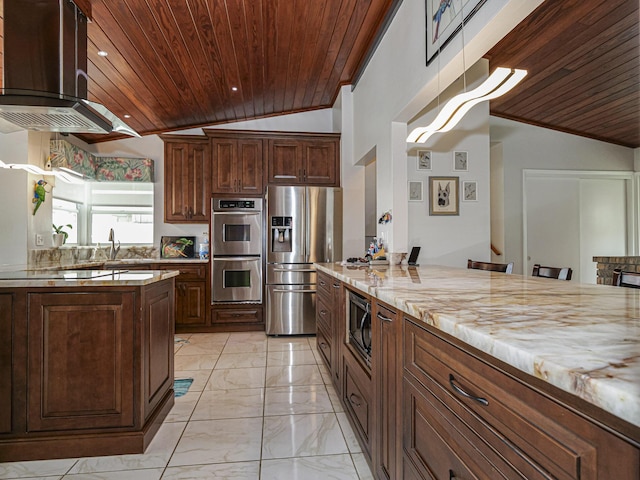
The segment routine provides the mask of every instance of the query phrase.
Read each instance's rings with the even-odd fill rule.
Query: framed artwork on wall
[[[468,152],[464,151],[454,151],[453,156],[453,171],[468,171]]]
[[[432,177],[429,177],[429,215],[459,215],[459,177]]]
[[[477,193],[477,181],[462,181],[462,200],[468,202],[474,202],[478,200]]]
[[[423,181],[409,181],[408,185],[408,189],[409,201],[420,202],[423,200]]]
[[[438,54],[454,37],[461,29],[463,24],[462,19],[464,14],[464,23],[467,23],[470,19],[487,0],[425,0],[426,26],[426,64],[429,65]]]
[[[417,170],[425,170],[429,171],[432,170],[432,163],[431,158],[432,152],[427,150],[419,150],[417,153]]]

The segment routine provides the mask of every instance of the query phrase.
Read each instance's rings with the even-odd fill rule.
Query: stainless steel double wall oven
[[[213,197],[212,202],[211,243],[211,263],[212,303],[224,302],[237,303],[261,303],[263,286],[262,276],[263,262],[262,258],[263,244],[262,226],[263,222],[263,198],[229,198]]]

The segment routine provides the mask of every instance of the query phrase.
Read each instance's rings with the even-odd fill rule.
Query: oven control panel
[[[251,211],[258,212],[262,211],[262,199],[258,198],[213,198],[213,211]]]

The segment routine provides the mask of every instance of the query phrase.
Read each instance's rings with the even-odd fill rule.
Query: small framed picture
[[[453,171],[468,171],[468,151],[454,151],[453,158]]]
[[[478,200],[477,195],[477,181],[462,181],[462,200],[468,202],[474,202]]]
[[[419,150],[417,157],[417,170],[432,170],[432,166],[431,157],[432,152],[427,150]]]
[[[408,189],[409,201],[419,202],[423,200],[423,181],[409,181],[408,185]]]
[[[459,177],[429,177],[429,215],[459,215]]]

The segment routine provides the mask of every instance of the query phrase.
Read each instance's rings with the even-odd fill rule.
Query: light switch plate
[[[43,236],[42,234],[36,234],[36,246],[42,246],[44,245],[44,241]]]

